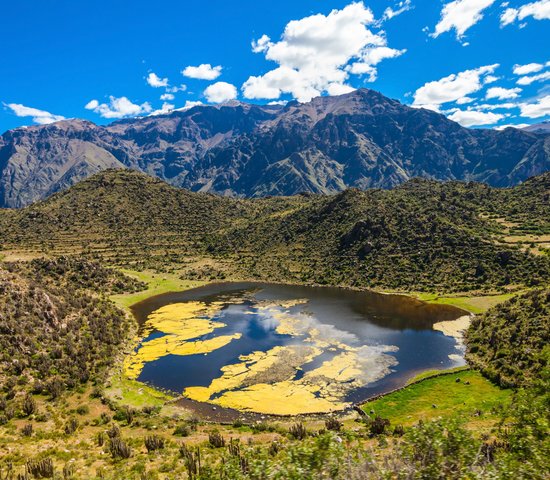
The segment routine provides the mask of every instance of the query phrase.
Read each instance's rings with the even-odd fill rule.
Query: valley
[[[456,469],[454,479],[470,473],[502,475],[510,469],[527,478],[543,478],[547,443],[539,422],[546,416],[544,406],[547,359],[550,258],[544,245],[525,244],[524,235],[542,238],[550,233],[548,173],[516,187],[499,189],[480,184],[415,180],[393,190],[352,190],[330,196],[306,195],[245,200],[183,191],[136,172],[106,171],[23,210],[1,210],[3,303],[0,308],[4,346],[0,369],[4,400],[0,405],[1,473],[8,478],[30,469],[47,477],[49,468],[66,478],[322,478],[330,469],[332,478],[378,478],[407,469],[430,470],[413,453],[425,450],[428,437],[449,441],[449,431],[462,439],[452,455],[444,449],[430,452],[441,469]],[[298,396],[281,401],[293,389],[292,378],[313,351],[336,339],[334,332],[279,351],[272,342],[239,363],[240,350],[216,378],[197,373],[200,382],[169,388],[148,375],[148,385],[140,382],[140,374],[170,352],[155,329],[175,337],[174,346],[185,356],[191,340],[193,352],[214,341],[200,356],[205,367],[221,345],[216,339],[234,335],[225,346],[239,341],[246,328],[224,331],[235,323],[223,312],[227,309],[238,318],[270,313],[272,326],[288,336],[307,318],[328,315],[310,334],[329,319],[330,305],[303,302],[313,290],[321,292],[319,299],[349,297],[370,322],[383,326],[404,320],[413,351],[429,337],[446,340],[451,348],[440,353],[450,363],[413,364],[389,348],[373,357],[392,361],[383,366],[376,360],[366,370],[371,376],[377,363],[400,379],[395,385],[349,397],[364,413],[338,407],[333,386],[331,405],[318,410],[313,402],[324,402],[318,391],[300,412]],[[441,374],[441,369],[453,366],[447,355],[457,352],[454,338],[432,329],[460,316],[465,310],[476,314],[466,335],[466,357],[470,365]],[[359,378],[347,356],[334,371],[321,355],[325,377],[337,373],[343,381]],[[278,385],[281,393],[260,392],[254,402],[240,393],[255,384]],[[139,346],[149,335],[164,343],[141,354]],[[486,330],[499,322],[511,322],[501,329],[496,344]],[[177,367],[171,360],[165,370],[175,374],[195,368],[190,362]],[[529,432],[529,450],[515,443],[519,432]],[[475,450],[490,450],[499,461],[476,458]],[[275,282],[256,300],[258,282]],[[412,317],[421,325],[417,338],[410,337]],[[362,400],[397,387],[405,387],[363,404]],[[219,299],[218,285],[226,285],[232,294]],[[216,396],[233,388],[227,402],[218,403]],[[338,347],[354,355],[356,345],[339,343]],[[392,304],[387,293],[410,295]],[[194,294],[211,291],[207,305]],[[244,366],[251,371],[237,381],[235,373]],[[232,281],[249,287],[236,295]],[[528,383],[517,382],[521,372],[529,372]],[[522,242],[504,241],[521,231]],[[255,315],[239,312],[245,302]],[[254,326],[251,338],[263,338]],[[395,346],[396,336],[381,345]],[[274,349],[276,356],[257,356]],[[400,377],[399,367],[412,367]]]

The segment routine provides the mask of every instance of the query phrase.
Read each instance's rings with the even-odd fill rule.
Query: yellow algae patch
[[[331,359],[326,361],[318,368],[309,372],[305,375],[305,379],[319,376],[339,382],[348,382],[356,379],[362,376],[362,371],[359,367],[358,356],[356,352],[349,351],[336,355]]]
[[[130,355],[125,358],[124,367],[125,374],[130,378],[134,379],[138,377],[146,363],[156,360],[167,355],[184,355],[207,354],[228,344],[233,340],[241,337],[240,332],[232,335],[224,335],[205,340],[189,341],[183,341],[177,336],[173,335],[169,335],[146,342],[142,344],[138,351]]]
[[[267,414],[286,415],[293,415],[325,412],[345,409],[350,404],[342,402],[332,401],[316,396],[319,389],[312,385],[307,385],[290,381],[284,381],[273,384],[255,384],[241,390],[226,392],[214,401],[221,406],[244,411],[250,411]]]
[[[207,305],[202,302],[192,301],[194,302],[176,303],[164,306],[153,312],[149,315],[145,324],[143,334],[145,336],[155,329],[165,333],[194,338],[210,333],[216,328],[220,328],[226,325],[222,323],[212,321],[207,318],[218,312],[222,305],[219,303],[214,303]]]
[[[208,387],[189,387],[185,389],[184,396],[197,401],[208,401],[216,393],[268,382],[274,382],[290,380],[294,377],[298,368],[320,354],[322,350],[309,346],[292,345],[294,346],[277,346],[265,352],[257,351],[249,355],[243,355],[239,358],[242,362],[222,367],[222,376],[214,379]],[[219,403],[215,399],[213,403]]]
[[[125,358],[124,363],[124,371],[127,377],[135,379],[139,376],[145,364],[158,359],[167,355],[191,355],[211,352],[228,344],[233,340],[241,337],[240,333],[229,335],[224,335],[205,340],[189,341],[212,333],[216,329],[225,327],[225,323],[213,321],[208,318],[220,310],[223,304],[218,302],[207,305],[203,302],[194,301],[182,303],[176,303],[164,306],[150,314],[145,324],[143,333],[146,337],[154,330],[167,334],[142,343],[137,351]]]
[[[470,324],[472,317],[471,315],[465,315],[460,317],[455,320],[438,322],[433,325],[433,330],[441,331],[444,335],[456,338],[456,339],[461,340],[463,336],[463,334],[468,328]]]

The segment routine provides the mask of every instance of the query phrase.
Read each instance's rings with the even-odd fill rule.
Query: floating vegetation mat
[[[292,298],[291,287],[277,286],[274,292],[265,286],[260,289],[246,290],[169,303],[149,313],[141,330],[142,339],[133,353],[125,359],[125,372],[128,377],[182,393],[189,399],[244,411],[268,414],[289,415],[336,411],[349,407],[355,394],[398,372],[400,342],[383,342],[400,336],[411,337],[406,331],[423,332],[423,328],[403,328],[402,324],[385,328],[379,325],[385,316],[369,320],[369,315],[354,311],[350,302],[339,305],[339,300],[316,296]],[[453,349],[454,340],[429,327],[432,338],[439,338],[449,347],[435,356],[460,362],[460,357]],[[273,298],[275,293],[282,288],[281,298]],[[304,291],[302,286],[294,296]]]

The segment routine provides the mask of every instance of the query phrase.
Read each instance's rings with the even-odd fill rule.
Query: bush
[[[294,438],[298,440],[302,440],[306,438],[307,436],[307,431],[303,423],[299,422],[292,425],[289,429],[289,434]]]

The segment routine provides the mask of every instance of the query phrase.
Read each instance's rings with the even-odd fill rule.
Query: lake
[[[141,339],[134,352],[124,360],[126,375],[152,386],[181,394],[190,400],[245,412],[286,415],[327,412],[345,409],[354,403],[401,386],[415,374],[428,369],[446,369],[464,364],[462,346],[459,339],[434,329],[434,324],[454,321],[468,313],[452,306],[427,304],[411,297],[329,287],[315,287],[249,282],[211,284],[183,292],[166,294],[150,298],[131,308],[140,325]]]

